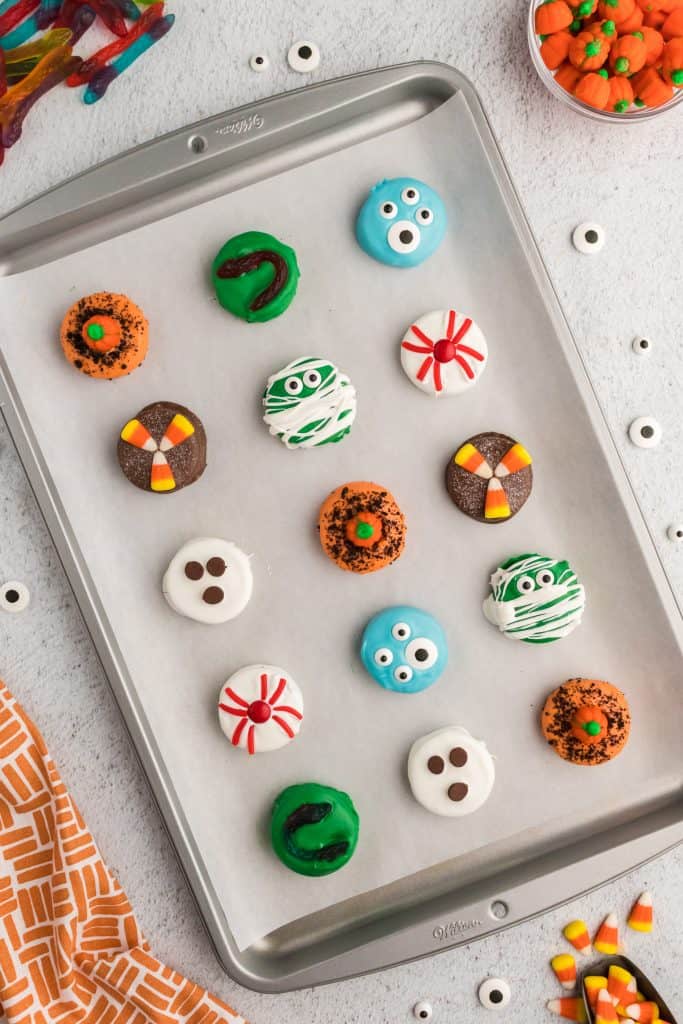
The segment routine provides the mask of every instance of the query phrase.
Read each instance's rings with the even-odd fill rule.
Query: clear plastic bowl
[[[683,101],[683,89],[678,89],[670,100],[658,107],[650,108],[633,108],[623,113],[598,109],[586,104],[564,89],[556,82],[552,71],[545,66],[540,54],[540,41],[535,31],[535,12],[542,0],[531,0],[528,18],[528,44],[535,69],[549,92],[578,113],[598,121],[624,124],[646,121],[671,110]]]

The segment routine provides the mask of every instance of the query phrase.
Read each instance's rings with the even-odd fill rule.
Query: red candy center
[[[251,721],[257,724],[261,724],[267,722],[271,716],[272,710],[269,704],[261,700],[256,700],[249,705],[248,712],[248,716]]]
[[[446,338],[441,338],[434,346],[433,354],[437,362],[444,363],[451,361],[455,358],[456,350],[456,346],[454,342]]]

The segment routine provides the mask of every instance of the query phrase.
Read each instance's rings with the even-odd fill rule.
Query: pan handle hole
[[[506,918],[509,912],[509,907],[503,900],[494,900],[491,904],[489,909],[492,916],[497,919],[501,920]]]
[[[188,149],[195,154],[202,154],[207,148],[207,141],[202,135],[192,135],[188,140]]]

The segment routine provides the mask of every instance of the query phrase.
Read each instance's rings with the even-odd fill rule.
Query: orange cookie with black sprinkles
[[[206,437],[203,425],[197,416],[187,408],[172,402],[160,401],[147,406],[125,424],[120,433],[117,450],[118,460],[124,475],[138,488],[155,493],[170,493],[194,483],[202,474],[206,465]]]
[[[103,292],[83,297],[71,307],[62,321],[60,336],[62,348],[67,359],[75,368],[84,374],[95,378],[112,380],[129,374],[141,364],[148,352],[148,322],[141,309],[125,295]]]
[[[613,759],[621,752],[629,737],[631,718],[629,706],[626,697],[617,687],[605,681],[581,678],[575,678],[567,681],[553,691],[546,700],[541,716],[541,727],[547,742],[560,757],[575,764],[590,766],[601,764]]]
[[[533,482],[532,458],[523,445],[510,436],[495,432],[484,432],[473,436],[463,443],[449,460],[446,468],[445,483],[450,498],[463,513],[482,523],[500,523],[508,520],[518,513],[531,494]]]
[[[343,570],[364,574],[376,571],[394,562],[400,557],[405,544],[406,524],[399,506],[389,491],[371,481],[349,482],[334,490],[325,500],[319,512],[319,530],[322,547],[330,559]]]

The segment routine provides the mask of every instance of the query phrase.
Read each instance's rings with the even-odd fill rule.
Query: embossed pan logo
[[[482,922],[480,919],[459,919],[448,922],[444,925],[440,925],[435,927],[432,932],[433,938],[439,941],[456,938],[461,934],[481,926]]]
[[[262,128],[265,122],[263,117],[259,114],[253,114],[248,117],[243,118],[228,123],[215,130],[216,134],[223,135],[242,135],[258,129]]]

